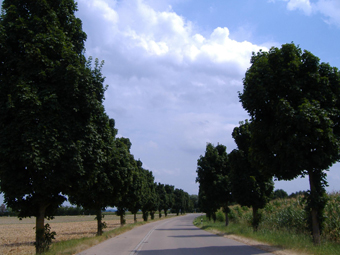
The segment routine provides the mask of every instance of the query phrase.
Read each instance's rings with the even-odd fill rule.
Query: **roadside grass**
[[[102,236],[84,237],[84,238],[68,240],[54,243],[53,242],[48,252],[43,253],[46,255],[70,255],[75,254],[87,249],[100,243],[106,240],[114,237],[124,233],[136,227],[152,222],[170,218],[176,215],[168,215],[167,217],[157,218],[144,222],[145,221],[125,225],[106,232],[104,232]]]
[[[288,231],[280,230],[271,230],[261,229],[256,232],[253,231],[252,227],[245,223],[236,223],[232,222],[227,226],[225,226],[225,223],[216,221],[217,222],[210,221],[204,216],[202,216],[203,220],[203,225],[200,221],[201,217],[200,217],[194,221],[194,224],[204,230],[220,235],[226,236],[230,235],[234,235],[243,237],[257,241],[275,247],[279,250],[290,250],[298,254],[330,255],[340,255],[340,244],[324,240],[320,246],[313,245],[311,237],[305,234],[299,233],[295,233]]]
[[[241,207],[237,205],[230,208],[229,218],[230,222],[226,228],[223,215],[220,209],[216,214],[218,220],[215,223],[204,216],[195,219],[194,224],[198,227],[210,232],[220,235],[234,235],[244,237],[250,239],[276,247],[280,250],[290,250],[298,254],[331,255],[340,255],[340,194],[336,192],[329,194],[329,200],[326,206],[325,211],[326,218],[322,236],[322,243],[318,246],[314,245],[310,234],[307,230],[306,217],[304,210],[304,199],[301,197],[289,199],[280,199],[272,201],[260,212],[262,216],[262,221],[257,232],[254,232],[251,226],[252,214],[252,209],[245,207]]]
[[[43,253],[46,255],[68,255],[75,254],[87,249],[115,236],[119,235],[132,229],[135,227],[140,226],[146,224],[146,222],[136,222],[138,223],[129,224],[119,227],[110,231],[104,232],[102,236],[87,237],[79,239],[75,239],[53,243],[52,244],[48,252]],[[151,220],[147,222],[152,222]]]

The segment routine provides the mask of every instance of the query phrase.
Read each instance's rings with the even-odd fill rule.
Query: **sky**
[[[106,77],[105,83],[109,86],[105,94],[105,109],[110,118],[115,118],[118,135],[129,138],[132,143],[131,153],[143,162],[143,167],[152,171],[157,182],[173,185],[191,194],[198,194],[198,185],[195,181],[198,157],[204,154],[207,143],[226,145],[228,153],[237,147],[230,133],[240,122],[250,118],[239,101],[238,92],[243,90],[242,80],[250,63],[251,54],[261,49],[266,51],[271,47],[279,47],[283,44],[292,42],[309,51],[331,65],[340,68],[339,40],[340,36],[340,0],[242,0],[236,1],[212,0],[78,0],[78,11],[75,15],[83,21],[83,30],[87,33],[86,48],[86,55],[106,61],[101,73]],[[298,178],[289,182],[275,182],[275,189],[283,189],[288,193],[309,189],[308,178]],[[328,172],[329,192],[340,190],[340,164],[334,164]]]

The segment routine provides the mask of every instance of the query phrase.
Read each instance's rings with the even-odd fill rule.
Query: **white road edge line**
[[[142,246],[144,244],[155,229],[154,227],[153,229],[151,229],[148,233],[135,248],[130,254],[131,255],[137,254],[139,250]]]
[[[171,218],[161,223],[163,224],[157,225],[146,234],[146,235],[141,241],[130,254],[130,255],[134,255],[139,253],[138,252],[142,247],[143,245],[147,240],[154,230],[162,225],[163,225],[169,221],[172,220],[173,220],[177,217],[173,218]]]

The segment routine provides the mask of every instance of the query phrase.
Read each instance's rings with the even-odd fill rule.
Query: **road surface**
[[[218,255],[222,254],[239,255],[274,255],[236,241],[207,232],[196,227],[192,224],[193,220],[200,215],[194,214],[190,214],[185,216],[176,217],[160,221],[153,222],[133,229],[123,234],[107,240],[102,243],[80,253],[77,255],[160,255],[212,255],[210,254]]]

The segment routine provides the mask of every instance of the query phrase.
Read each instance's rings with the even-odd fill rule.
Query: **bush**
[[[225,215],[222,209],[219,209],[216,214],[216,220],[220,222],[225,222],[226,218],[225,220]]]
[[[229,213],[228,214],[229,220],[236,223],[238,222],[238,217],[236,213],[235,214],[235,210],[231,209]]]

